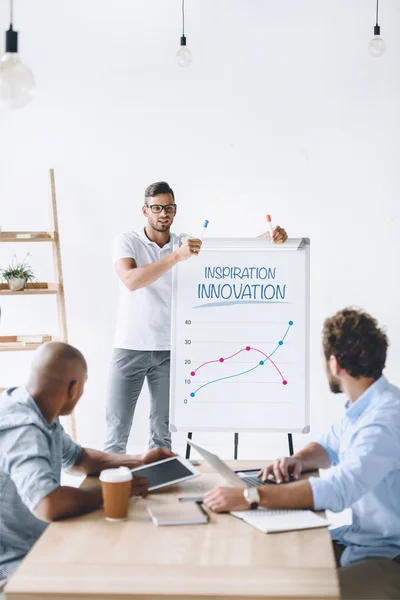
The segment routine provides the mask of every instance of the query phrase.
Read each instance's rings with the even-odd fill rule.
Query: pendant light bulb
[[[182,34],[180,42],[180,48],[176,54],[175,60],[177,65],[181,67],[186,67],[190,66],[193,60],[193,55],[186,45],[185,28],[185,0],[182,0]]]
[[[181,42],[181,46],[176,55],[176,62],[179,66],[184,67],[189,67],[193,60],[193,56],[189,49],[186,46],[186,38],[182,35]]]
[[[379,0],[377,0],[376,7],[376,23],[374,27],[374,35],[369,43],[368,48],[369,53],[374,57],[379,58],[384,54],[386,49],[386,45],[384,41],[380,36],[379,15]]]
[[[379,34],[375,34],[373,38],[371,40],[368,46],[369,53],[374,57],[380,58],[378,57],[380,57],[385,53],[386,47],[385,41],[381,38]]]
[[[5,52],[0,58],[0,102],[9,108],[21,108],[27,105],[32,99],[35,93],[36,86],[34,78],[31,72],[20,60],[18,52],[18,33],[13,30],[13,0],[11,0],[11,18],[10,27],[6,34]]]

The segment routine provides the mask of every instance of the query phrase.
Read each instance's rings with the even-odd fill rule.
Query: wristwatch
[[[260,500],[260,495],[257,488],[255,487],[252,487],[244,489],[243,493],[246,500],[250,506],[251,511],[252,510],[256,510],[258,508]]]

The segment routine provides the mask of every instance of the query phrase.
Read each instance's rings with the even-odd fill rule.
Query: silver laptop
[[[249,487],[255,487],[274,482],[270,480],[264,481],[256,476],[257,471],[255,471],[251,474],[243,472],[241,476],[236,473],[223,461],[216,455],[193,443],[191,439],[186,439],[187,443],[199,453],[227,482],[236,487],[248,488]]]

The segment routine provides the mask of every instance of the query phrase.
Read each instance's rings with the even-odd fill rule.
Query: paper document
[[[186,503],[155,505],[148,506],[147,510],[154,524],[158,526],[185,525],[190,525],[205,524],[209,522],[208,514],[195,502]]]
[[[299,530],[323,527],[327,527],[331,524],[327,520],[317,515],[310,510],[271,510],[260,508],[256,510],[240,511],[231,511],[232,515],[239,518],[249,524],[258,529],[264,533],[273,533],[287,531]]]

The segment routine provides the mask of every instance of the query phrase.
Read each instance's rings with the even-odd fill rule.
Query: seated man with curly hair
[[[342,419],[331,427],[327,433],[291,457],[281,458],[262,471],[263,479],[273,474],[280,485],[255,488],[245,497],[242,489],[228,488],[216,488],[205,496],[205,504],[214,511],[245,510],[258,505],[271,509],[306,509],[340,511],[351,507],[354,519],[352,524],[331,531],[338,568],[342,599],[400,599],[400,390],[389,383],[382,373],[385,366],[388,341],[384,332],[379,328],[376,320],[364,312],[347,307],[325,321],[323,329],[323,357],[330,389],[334,394],[343,393],[347,396],[346,412]],[[326,479],[312,477],[288,484],[290,474],[297,480],[302,472],[335,466]]]

